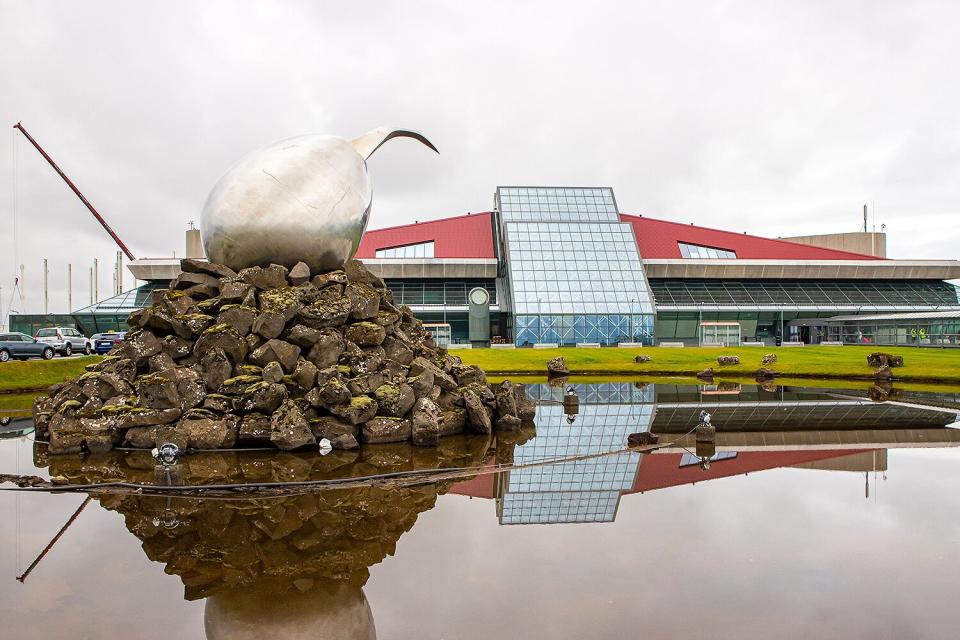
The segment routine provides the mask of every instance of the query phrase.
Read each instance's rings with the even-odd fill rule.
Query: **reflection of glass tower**
[[[585,343],[652,342],[654,306],[631,225],[620,220],[613,192],[611,188],[563,188],[497,187],[496,198],[501,238],[504,243],[510,285],[509,290],[515,325],[515,344],[553,343],[566,344]]]
[[[631,489],[642,456],[638,453],[628,453],[512,470],[501,478],[498,502],[498,515],[501,524],[605,522],[614,520],[621,492]],[[637,389],[632,383],[573,385],[580,398],[580,412],[573,424],[568,424],[561,401],[564,389],[541,385],[527,385],[528,397],[539,400],[536,420],[538,436],[514,450],[514,464],[521,465],[551,459],[615,451],[624,448],[629,434],[649,430],[655,414],[652,388]]]

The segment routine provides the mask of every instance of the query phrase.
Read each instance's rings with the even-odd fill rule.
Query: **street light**
[[[538,343],[543,343],[542,313],[541,308],[542,299],[538,297],[537,301],[538,303],[537,307],[538,323]]]

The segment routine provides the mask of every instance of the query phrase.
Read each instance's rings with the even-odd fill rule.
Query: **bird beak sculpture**
[[[280,263],[288,268],[301,261],[305,262],[315,274],[340,268],[356,252],[369,218],[372,202],[372,189],[366,161],[381,145],[392,138],[405,137],[416,139],[436,152],[436,147],[424,136],[414,131],[377,128],[351,141],[331,135],[306,135],[279,141],[245,156],[222,176],[208,196],[201,216],[201,235],[208,260],[236,269]]]

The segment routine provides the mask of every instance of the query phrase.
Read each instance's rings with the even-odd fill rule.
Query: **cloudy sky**
[[[198,214],[215,180],[241,155],[278,139],[311,131],[353,137],[377,126],[409,127],[426,133],[442,152],[439,157],[411,141],[396,141],[379,150],[370,163],[376,192],[372,228],[490,209],[497,184],[612,185],[625,212],[772,236],[854,231],[862,224],[862,204],[870,203],[877,228],[886,223],[891,257],[955,258],[960,200],[960,132],[956,70],[960,55],[960,5],[950,2],[676,2],[672,3],[454,2],[64,2],[0,0],[0,126],[22,121],[103,214],[138,257],[183,254],[183,231]],[[88,298],[88,269],[94,257],[101,259],[100,292],[110,292],[114,244],[39,155],[12,129],[0,136],[0,277],[4,311],[9,301],[15,264],[27,265],[27,311],[42,311],[41,259],[50,260],[50,311],[66,312],[66,265],[74,264],[74,307]]]

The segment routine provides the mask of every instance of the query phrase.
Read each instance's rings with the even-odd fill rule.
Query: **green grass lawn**
[[[82,375],[85,365],[101,359],[97,356],[70,358],[57,358],[47,361],[42,360],[12,361],[0,364],[0,393],[11,393],[44,389],[49,386],[65,379]]]
[[[739,377],[752,378],[761,364],[762,355],[775,352],[779,361],[770,367],[780,376],[799,378],[864,378],[873,376],[874,369],[867,365],[866,358],[873,350],[904,356],[904,367],[893,369],[895,379],[931,382],[960,382],[960,350],[845,346],[841,347],[809,347],[662,348],[658,347],[585,349],[581,348],[497,350],[493,349],[456,350],[451,353],[461,357],[465,363],[478,365],[491,375],[545,375],[547,360],[562,355],[571,373],[579,375],[674,375],[689,376],[712,366],[716,377],[732,378]],[[721,355],[736,355],[740,357],[741,365],[720,367],[715,359]],[[647,363],[637,364],[632,361],[637,354],[649,355],[652,360]]]

